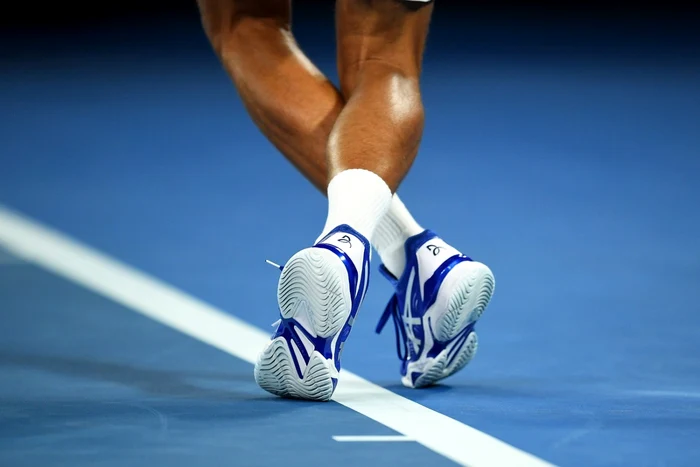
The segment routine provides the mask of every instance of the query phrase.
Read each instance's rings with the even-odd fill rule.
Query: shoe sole
[[[295,319],[309,332],[319,337],[333,339],[341,330],[348,320],[352,307],[348,273],[343,263],[333,252],[320,248],[308,248],[295,254],[285,266],[280,277],[278,288],[278,302],[282,317],[286,319]],[[320,353],[311,348],[307,350],[310,356],[309,363],[302,370],[303,378],[299,379],[292,355],[295,351],[282,336],[270,342],[257,361],[254,372],[256,381],[261,388],[273,394],[283,397],[322,401],[330,400],[334,391],[333,377],[337,378],[337,372],[332,359],[327,359]],[[304,359],[298,359],[301,365]]]
[[[442,342],[447,342],[457,337],[480,319],[488,305],[495,289],[495,281],[492,271],[485,265],[478,262],[464,262],[457,266],[451,273],[457,275],[450,278],[453,282],[450,286],[453,290],[448,300],[447,310],[435,324],[434,330],[436,339]],[[405,377],[403,381],[404,385],[416,388],[430,386],[441,380],[450,376],[464,368],[475,356],[478,346],[478,336],[473,330],[466,335],[464,340],[458,339],[437,355],[423,370],[423,374],[411,385],[410,378]]]

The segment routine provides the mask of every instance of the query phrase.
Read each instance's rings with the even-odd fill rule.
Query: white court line
[[[31,220],[0,205],[0,243],[13,253],[129,308],[241,359],[254,363],[259,353],[269,340],[270,334],[255,327],[169,285]],[[493,437],[372,383],[344,369],[333,400],[390,428],[397,432],[462,465],[477,467],[485,466],[532,467],[549,466],[550,464]]]
[[[340,435],[331,437],[336,441],[341,442],[415,442],[415,440],[410,438],[406,436],[398,435],[362,435],[358,436],[348,435]]]

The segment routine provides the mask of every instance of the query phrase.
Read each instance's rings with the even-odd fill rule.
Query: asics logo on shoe
[[[344,235],[336,241],[348,244],[349,248],[352,248],[351,238],[347,235]]]
[[[441,250],[439,246],[434,245],[430,244],[432,245],[427,245],[428,252],[429,251],[431,251],[434,256],[436,256],[441,253],[440,252]]]
[[[421,317],[413,317],[412,314],[415,300],[417,306],[419,300],[417,296],[418,292],[414,292],[414,286],[416,273],[416,269],[414,267],[411,271],[408,281],[408,286],[406,291],[404,312],[402,317],[406,331],[406,336],[410,342],[414,352],[418,352],[421,345],[421,340],[414,334],[414,326],[421,326]]]

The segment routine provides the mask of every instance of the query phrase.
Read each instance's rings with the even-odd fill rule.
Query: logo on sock
[[[440,247],[435,245],[427,245],[427,249],[432,252],[434,256],[437,256],[440,252]]]
[[[344,235],[336,241],[348,244],[349,248],[352,248],[352,244],[349,235]]]

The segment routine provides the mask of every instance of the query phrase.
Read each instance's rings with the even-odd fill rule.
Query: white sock
[[[348,169],[335,176],[330,182],[327,189],[328,203],[328,213],[325,226],[317,241],[321,239],[337,226],[343,224],[347,224],[372,242],[374,233],[378,225],[388,211],[392,201],[392,194],[390,189],[381,177],[370,171],[362,169]]]
[[[399,278],[405,269],[406,261],[404,245],[407,239],[424,231],[424,230],[414,219],[399,198],[397,194],[393,194],[392,200],[390,208],[375,230],[372,243],[381,258],[384,265],[395,277]]]

